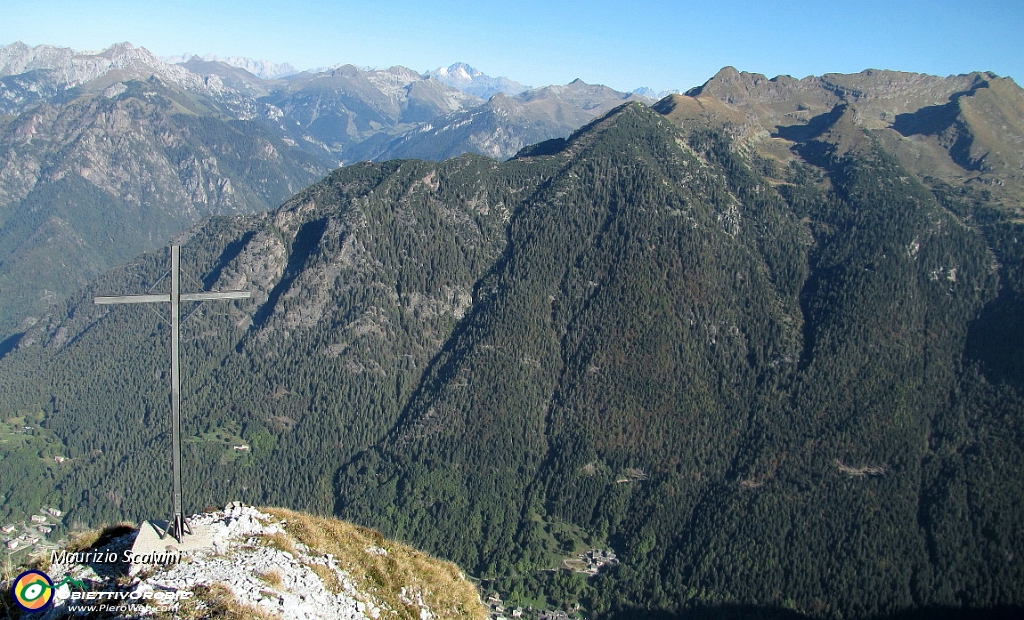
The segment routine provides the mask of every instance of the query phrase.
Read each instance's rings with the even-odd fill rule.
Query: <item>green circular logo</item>
[[[38,611],[50,604],[54,592],[53,583],[46,573],[36,570],[30,570],[24,572],[15,579],[12,586],[12,597],[19,606],[28,611]]]

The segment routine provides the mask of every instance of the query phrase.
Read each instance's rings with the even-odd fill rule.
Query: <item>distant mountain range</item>
[[[190,61],[195,60],[207,62],[216,62],[243,69],[261,79],[268,80],[290,76],[301,72],[288,63],[276,63],[265,60],[258,60],[236,56],[224,57],[211,54],[205,54],[201,56],[186,53],[179,56],[161,57],[161,60],[170,64],[186,64]]]
[[[503,78],[490,78],[462,63],[424,75],[402,67],[379,70],[340,65],[318,73],[298,72],[287,66],[240,58],[184,57],[176,65],[160,60],[144,49],[123,42],[98,53],[79,53],[67,48],[17,43],[0,47],[0,291],[0,340],[29,326],[54,302],[108,268],[159,244],[210,214],[263,212],[339,165],[361,160],[412,157],[441,159],[472,151],[505,160],[530,143],[566,135],[591,119],[636,96],[582,83],[531,90]]]
[[[604,86],[587,84],[578,79],[565,86],[551,86],[523,91],[511,97],[498,93],[481,105],[448,115],[383,143],[375,141],[364,143],[369,149],[364,151],[358,146],[355,151],[365,153],[363,159],[381,160],[407,158],[442,160],[470,151],[502,160],[529,145],[546,140],[567,136],[570,128],[579,127],[626,101],[652,102],[640,96],[622,93]]]

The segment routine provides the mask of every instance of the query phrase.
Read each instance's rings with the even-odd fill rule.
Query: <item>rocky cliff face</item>
[[[219,80],[208,80],[180,66],[166,63],[153,56],[148,50],[125,43],[116,44],[99,53],[77,53],[70,49],[44,45],[31,47],[19,42],[0,48],[0,77],[4,86],[0,110],[7,114],[19,113],[41,100],[60,95],[73,96],[72,90],[81,87],[88,91],[101,90],[115,83],[131,80],[155,78],[163,82],[177,85],[190,91],[211,96],[226,96],[228,91]]]

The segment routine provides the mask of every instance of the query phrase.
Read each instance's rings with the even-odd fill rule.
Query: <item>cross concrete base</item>
[[[171,535],[164,534],[168,525],[166,521],[143,521],[130,553],[131,563],[128,575],[136,575],[142,568],[177,563],[193,552],[200,550],[215,550],[210,526],[205,524],[191,525],[192,534],[185,534],[180,543]]]

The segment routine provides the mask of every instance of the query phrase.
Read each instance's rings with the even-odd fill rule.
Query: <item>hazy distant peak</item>
[[[76,54],[76,59],[80,62],[90,62],[83,60],[94,58],[98,60],[92,61],[98,67],[103,67],[103,60],[107,61],[106,69],[129,68],[141,65],[149,67],[160,67],[167,65],[144,47],[137,47],[128,42],[120,42],[112,45],[98,53],[82,53]]]
[[[724,67],[718,71],[712,79],[724,80],[728,79],[732,79],[740,77],[740,72],[733,66],[729,65]]]
[[[221,62],[230,66],[243,69],[262,79],[274,79],[295,74],[300,72],[288,63],[277,63],[266,60],[258,60],[246,57],[234,56],[225,57],[209,54],[202,56],[187,53],[179,56],[164,57],[163,60],[172,64],[183,64],[194,59],[198,59],[209,62]]]
[[[633,90],[632,94],[655,101],[663,99],[668,96],[674,94],[682,94],[683,91],[676,89],[672,89],[657,91],[649,87],[641,87]]]
[[[621,92],[604,85],[587,83],[578,78],[565,85],[554,85],[528,90],[518,95],[517,99],[525,102],[549,99],[555,99],[563,101],[584,110],[600,108],[610,101],[639,100],[639,96],[632,93]]]
[[[15,75],[38,69],[51,69],[69,62],[75,53],[71,48],[42,45],[31,47],[20,41],[5,46],[0,46],[0,76]]]
[[[436,80],[446,85],[482,99],[488,99],[499,92],[509,95],[515,95],[528,89],[529,87],[504,77],[491,77],[465,63],[458,62],[446,67],[442,67],[426,73],[423,77]]]
[[[446,68],[442,67],[437,69],[432,73],[439,77],[447,77],[454,80],[471,80],[475,77],[485,75],[480,71],[465,63],[457,62]]]
[[[395,65],[384,69],[375,70],[374,73],[388,74],[407,81],[410,82],[417,81],[423,79],[421,74],[407,67],[399,65]]]
[[[315,74],[332,72],[346,67],[350,67],[362,72],[370,72],[380,70],[376,67],[370,66],[357,66],[350,63],[335,63],[335,64],[308,69],[301,71],[301,73]]]
[[[223,84],[218,80],[208,80],[179,65],[169,64],[159,59],[144,47],[138,47],[128,42],[114,44],[101,51],[76,51],[68,48],[45,45],[30,47],[21,42],[0,47],[0,77],[25,74],[36,70],[43,73],[34,80],[34,88],[43,92],[54,92],[90,83],[102,77],[109,76],[116,82],[137,79],[145,80],[155,76],[164,82],[178,85],[187,89],[208,94],[223,92]]]

